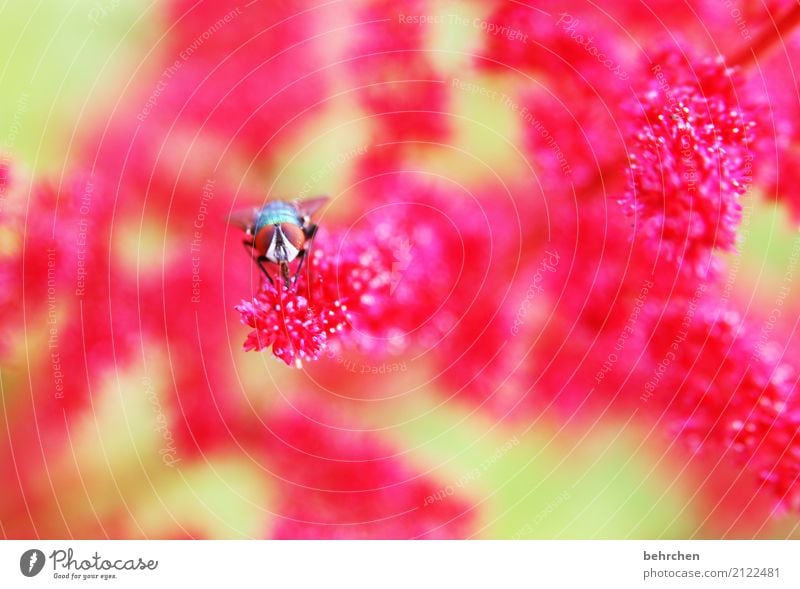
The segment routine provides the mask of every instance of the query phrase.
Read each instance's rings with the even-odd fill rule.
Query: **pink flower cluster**
[[[709,263],[709,254],[715,249],[730,250],[735,246],[737,231],[741,218],[740,198],[751,183],[753,171],[754,113],[756,107],[748,103],[752,97],[737,95],[736,89],[742,83],[721,58],[692,65],[684,63],[678,54],[671,53],[651,67],[656,76],[650,85],[641,91],[631,109],[629,159],[629,187],[622,201],[628,209],[644,239],[659,246],[664,256],[691,271],[703,274]]]

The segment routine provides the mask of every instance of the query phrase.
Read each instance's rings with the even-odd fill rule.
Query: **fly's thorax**
[[[270,225],[292,224],[298,227],[302,227],[302,218],[296,207],[289,203],[281,201],[273,201],[263,206],[257,213],[254,226],[254,233],[258,233],[262,229]]]

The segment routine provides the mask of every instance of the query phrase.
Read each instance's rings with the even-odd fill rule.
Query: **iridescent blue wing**
[[[328,196],[318,196],[316,197],[296,199],[291,203],[295,206],[302,217],[310,217],[313,215],[330,200]]]
[[[247,232],[250,233],[255,223],[259,211],[259,207],[248,207],[232,211],[227,218],[227,222],[238,227]]]

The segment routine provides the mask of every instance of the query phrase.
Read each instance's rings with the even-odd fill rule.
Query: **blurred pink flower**
[[[280,482],[280,498],[275,526],[270,535],[275,538],[340,539],[436,539],[463,538],[470,534],[474,518],[470,505],[456,495],[442,501],[433,499],[439,489],[431,480],[414,471],[394,449],[370,433],[349,428],[337,414],[303,405],[275,412],[266,422],[267,433],[266,452],[268,465]]]
[[[800,507],[800,411],[796,395],[798,374],[776,346],[753,326],[747,324],[737,312],[720,306],[710,297],[680,312],[675,308],[665,316],[650,344],[650,352],[658,369],[656,404],[668,412],[676,434],[694,452],[702,452],[711,461],[732,458],[746,471],[756,473],[762,487],[770,490],[782,506],[793,509]]]
[[[626,123],[630,144],[628,152],[630,178],[628,188],[621,201],[634,220],[637,230],[660,254],[689,271],[702,275],[707,272],[712,250],[731,250],[736,242],[736,232],[741,219],[740,198],[753,180],[753,145],[756,131],[751,97],[741,94],[741,80],[721,59],[689,64],[675,51],[655,60],[652,80],[630,106],[631,115]]]

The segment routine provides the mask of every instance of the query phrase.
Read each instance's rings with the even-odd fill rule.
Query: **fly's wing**
[[[320,196],[301,199],[296,199],[293,203],[302,217],[309,217],[309,218],[330,200],[328,196]]]
[[[236,226],[249,233],[250,233],[254,224],[259,209],[256,207],[249,207],[247,208],[238,209],[230,213],[227,218],[228,223]]]

